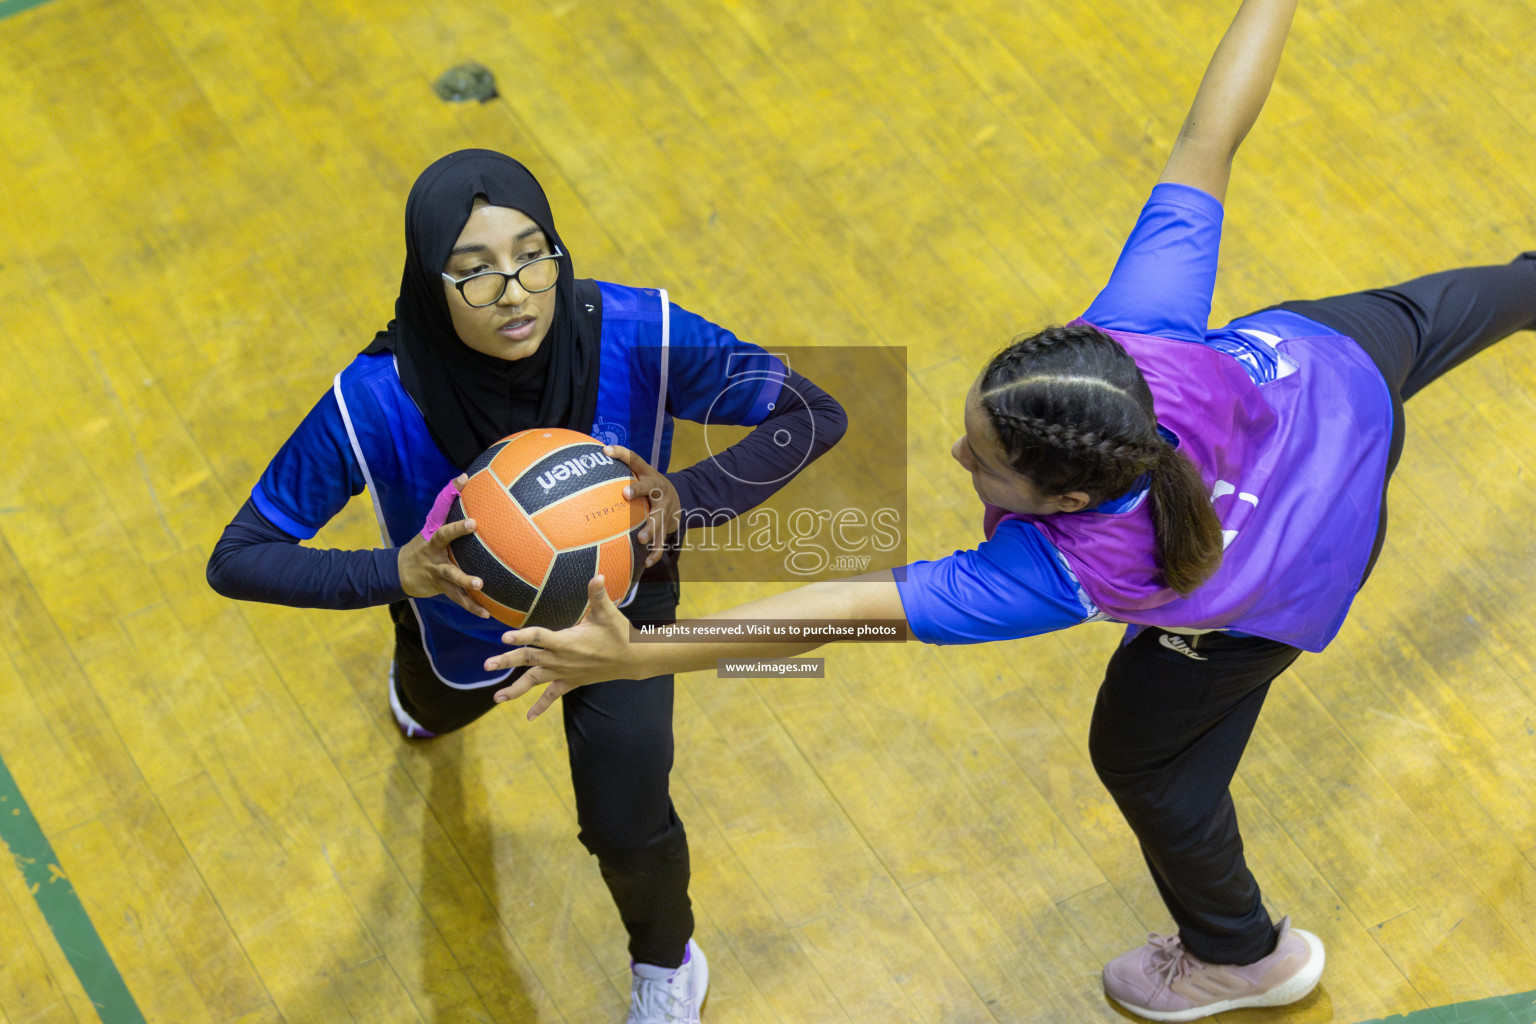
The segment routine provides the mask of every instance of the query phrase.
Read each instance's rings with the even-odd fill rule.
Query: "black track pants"
[[[640,680],[617,680],[578,688],[561,698],[581,842],[595,857],[629,935],[629,953],[635,961],[670,967],[681,965],[694,923],[688,891],[690,868],[686,833],[669,796],[669,776],[673,761],[673,677],[669,675]],[[391,606],[396,628],[395,669],[399,701],[406,713],[428,730],[440,734],[463,727],[495,707],[492,695],[503,684],[464,691],[442,684],[428,662],[414,612],[403,602]],[[626,614],[652,621],[670,621],[675,617],[676,588],[646,583]]]

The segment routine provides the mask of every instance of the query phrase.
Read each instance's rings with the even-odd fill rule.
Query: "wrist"
[[[674,475],[668,475],[667,479],[672,488],[676,498],[680,521],[682,514],[694,506],[694,498],[691,481],[688,470],[683,470]]]
[[[631,673],[631,678],[640,679],[648,679],[656,676],[668,674],[668,670],[657,661],[655,648],[663,645],[636,642],[628,634],[629,627],[626,623],[626,636],[625,671]]]
[[[406,594],[403,585],[399,549],[382,548],[374,550],[374,563],[380,588],[391,595],[390,601],[401,600],[411,595]]]
[[[393,550],[396,554],[394,562],[400,588],[403,594],[408,597],[421,597],[430,596],[434,591],[424,584],[420,567],[415,555],[423,543],[418,536],[413,536],[412,540]]]

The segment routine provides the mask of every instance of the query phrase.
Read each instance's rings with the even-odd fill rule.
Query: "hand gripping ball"
[[[536,428],[511,435],[490,446],[467,470],[468,479],[450,508],[446,522],[474,518],[477,531],[450,543],[449,555],[461,570],[482,580],[483,588],[469,594],[498,620],[512,627],[539,626],[557,630],[576,624],[587,611],[587,583],[598,573],[604,574],[608,596],[619,603],[643,570],[646,550],[637,538],[649,508],[645,498],[626,499],[621,492],[636,479],[625,464],[604,454],[601,441],[564,428]]]

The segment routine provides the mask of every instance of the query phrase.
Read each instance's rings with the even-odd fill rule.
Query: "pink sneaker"
[[[1149,935],[1149,943],[1111,961],[1103,970],[1105,994],[1134,1014],[1156,1021],[1187,1021],[1237,1008],[1286,1005],[1301,999],[1317,985],[1324,967],[1325,956],[1322,942],[1309,932],[1291,929],[1288,916],[1276,926],[1277,942],[1274,952],[1250,965],[1210,965],[1185,951],[1178,936]]]

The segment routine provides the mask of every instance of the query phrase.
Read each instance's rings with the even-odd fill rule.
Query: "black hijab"
[[[412,187],[406,206],[406,259],[394,319],[372,340],[365,353],[393,352],[403,386],[423,414],[432,437],[456,465],[464,469],[488,446],[505,435],[536,426],[559,426],[590,433],[595,415],[601,312],[596,284],[576,280],[570,255],[561,256],[553,323],[536,354],[513,362],[475,351],[461,341],[453,327],[441,273],[479,195],[493,205],[520,210],[541,228],[550,244],[567,251],[557,234],[543,189],[524,166],[507,156],[487,150],[462,150],[440,158],[423,172]]]

